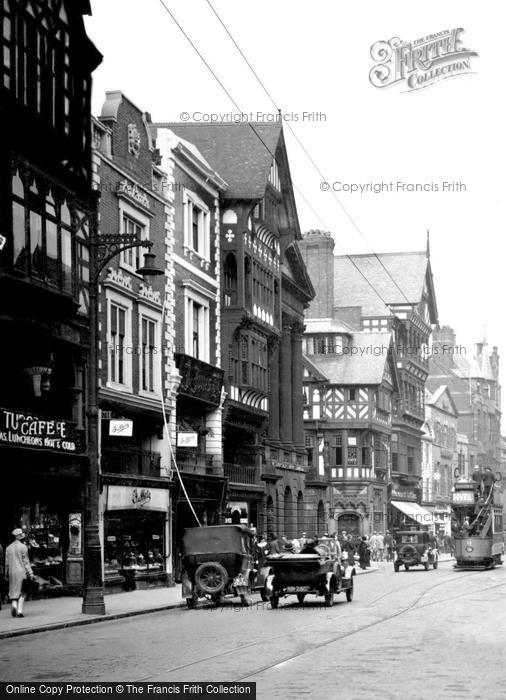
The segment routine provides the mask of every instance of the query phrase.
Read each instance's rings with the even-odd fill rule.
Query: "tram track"
[[[379,619],[375,620],[316,644],[311,645],[302,650],[253,671],[244,676],[232,679],[237,682],[244,681],[253,678],[259,674],[282,665],[290,661],[301,657],[315,650],[321,649],[377,626],[388,622],[410,612],[472,595],[476,593],[482,593],[495,588],[506,586],[506,581],[488,586],[471,590],[460,594],[419,605],[420,601],[435,589],[468,579],[480,574],[481,572],[472,571],[457,578],[453,578],[437,583],[421,592],[414,600],[400,610]],[[232,654],[237,654],[238,648],[234,647],[181,665],[165,669],[159,672],[138,679],[134,682],[146,682],[162,674],[174,673],[224,658]],[[252,649],[293,635],[315,627],[314,621],[311,625],[304,625],[278,635],[274,635],[246,644],[241,644],[240,651]],[[370,609],[373,605],[388,596],[407,589],[398,588],[378,597],[362,608],[364,610]],[[337,622],[345,617],[350,618],[354,615],[347,612],[332,619]],[[420,582],[417,582],[407,588],[415,587]]]

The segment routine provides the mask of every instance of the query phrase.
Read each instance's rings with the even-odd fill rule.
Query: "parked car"
[[[255,532],[243,525],[232,525],[206,526],[185,529],[183,536],[182,561],[182,594],[186,599],[188,608],[195,608],[200,597],[219,603],[225,595],[240,596],[242,604],[250,604],[249,594],[254,588],[256,579],[255,558]]]
[[[304,603],[305,595],[312,594],[323,596],[327,607],[333,606],[334,595],[345,592],[348,603],[353,600],[354,582],[355,569],[340,558],[332,541],[326,541],[311,547],[306,546],[301,553],[293,554],[281,554],[268,557],[265,562],[270,568],[265,584],[264,597],[269,599],[273,609],[278,607],[280,597],[295,594],[300,604]]]
[[[400,531],[395,534],[396,552],[397,556],[394,562],[394,571],[397,573],[403,564],[406,571],[415,566],[423,566],[427,571],[432,564],[433,569],[437,569],[438,565],[438,551],[434,537],[429,533],[425,531]]]

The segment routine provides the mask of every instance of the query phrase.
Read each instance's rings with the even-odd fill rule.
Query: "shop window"
[[[164,563],[165,546],[164,542],[165,524],[165,514],[145,512],[141,514],[125,510],[112,513],[106,513],[104,520],[104,572],[106,583],[122,580],[129,584],[137,578],[143,579],[163,572],[165,568]]]

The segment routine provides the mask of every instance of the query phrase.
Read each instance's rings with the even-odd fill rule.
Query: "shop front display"
[[[169,490],[139,486],[109,485],[106,488],[106,511],[104,515],[104,583],[109,586],[120,585],[128,591],[140,586],[167,582],[167,525],[169,509]]]

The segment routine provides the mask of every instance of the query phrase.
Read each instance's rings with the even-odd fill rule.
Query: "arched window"
[[[304,503],[303,494],[299,490],[297,498],[297,521],[296,536],[300,536],[305,529],[304,514]]]
[[[293,528],[293,502],[291,489],[287,486],[284,493],[284,530],[283,534],[289,538],[294,536]]]

